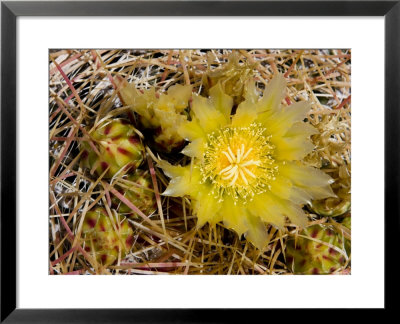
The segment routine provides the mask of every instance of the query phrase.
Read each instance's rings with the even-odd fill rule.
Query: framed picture
[[[128,322],[134,318],[138,322],[224,322],[234,320],[237,312],[256,308],[261,317],[270,308],[392,308],[391,289],[386,283],[396,281],[388,263],[395,246],[390,240],[400,233],[390,215],[398,215],[398,183],[399,27],[400,4],[396,1],[218,1],[34,2],[2,1],[1,109],[1,322]],[[313,287],[330,286],[329,301],[316,297]]]

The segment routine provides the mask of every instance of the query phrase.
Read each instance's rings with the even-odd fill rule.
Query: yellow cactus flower
[[[320,170],[305,165],[301,160],[315,148],[308,138],[317,131],[313,126],[303,121],[311,105],[306,102],[298,102],[286,107],[281,104],[286,88],[286,81],[282,75],[278,75],[270,82],[261,99],[254,84],[249,83],[246,88],[245,99],[238,106],[235,114],[231,115],[233,99],[222,91],[219,83],[210,90],[210,97],[194,96],[191,109],[191,120],[181,124],[177,132],[190,143],[183,149],[182,153],[192,158],[192,163],[186,166],[174,166],[165,161],[160,161],[160,166],[171,180],[163,195],[171,196],[182,196],[186,195],[192,199],[194,213],[198,219],[198,228],[207,222],[214,224],[221,221],[240,235],[245,234],[246,238],[261,250],[267,242],[266,222],[281,228],[286,224],[286,216],[293,223],[299,226],[306,226],[307,218],[302,209],[302,205],[312,200],[335,196],[330,186],[332,179]]]
[[[116,83],[120,86],[119,93],[122,100],[125,104],[130,105],[131,109],[139,115],[142,125],[146,128],[158,130],[154,136],[154,140],[158,147],[166,152],[170,152],[174,149],[181,146],[185,140],[177,133],[177,125],[188,119],[184,111],[187,107],[192,93],[192,87],[189,85],[174,85],[170,87],[166,93],[157,94],[154,87],[140,91],[136,89],[135,84],[129,83],[125,80],[117,78]]]

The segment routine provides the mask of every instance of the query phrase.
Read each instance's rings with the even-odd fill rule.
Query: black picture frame
[[[1,217],[0,221],[1,235],[0,267],[1,275],[1,323],[63,323],[116,322],[120,323],[131,322],[143,323],[166,322],[184,323],[213,322],[235,322],[245,310],[215,309],[210,316],[210,311],[187,309],[20,309],[16,307],[17,296],[16,291],[16,189],[16,87],[17,83],[16,72],[17,49],[16,44],[17,31],[16,19],[20,16],[384,16],[385,24],[385,192],[385,310],[393,310],[397,303],[393,293],[399,279],[390,263],[397,254],[397,245],[394,240],[400,236],[399,162],[400,150],[399,140],[400,118],[400,1],[262,1],[255,1],[104,1],[98,2],[93,7],[93,2],[83,1],[66,2],[62,1],[17,1],[2,1],[1,6]],[[265,315],[266,309],[251,310],[251,319]]]

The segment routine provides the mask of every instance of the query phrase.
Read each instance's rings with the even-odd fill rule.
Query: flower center
[[[215,196],[221,200],[227,195],[231,196],[236,202],[240,197],[245,201],[253,198],[255,194],[264,192],[268,189],[269,183],[274,177],[277,167],[272,156],[274,148],[270,141],[271,136],[266,135],[266,129],[257,124],[252,124],[247,127],[228,127],[212,133],[208,135],[208,140],[205,149],[204,160],[200,168],[203,176],[203,182],[208,182],[212,184],[212,191]]]

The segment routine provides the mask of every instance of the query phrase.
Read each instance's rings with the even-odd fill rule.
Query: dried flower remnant
[[[338,113],[323,116],[316,126],[319,132],[311,137],[313,142],[317,148],[305,158],[306,162],[317,167],[323,166],[322,170],[329,174],[335,181],[332,185],[332,188],[337,197],[331,197],[321,200],[312,201],[312,208],[315,213],[324,216],[330,216],[334,217],[344,214],[350,209],[351,203],[351,173],[350,150],[350,130],[348,125],[344,120],[346,113],[341,111]]]
[[[292,223],[302,226],[306,226],[307,218],[301,207],[304,203],[310,203],[312,199],[319,199],[334,196],[330,184],[333,180],[320,170],[305,165],[301,160],[315,147],[308,138],[317,131],[313,126],[302,122],[311,106],[306,102],[299,102],[287,107],[281,104],[286,88],[286,83],[283,75],[277,75],[265,90],[261,99],[253,83],[249,83],[246,88],[245,100],[240,103],[235,114],[231,116],[233,99],[225,93],[219,83],[210,90],[210,99],[199,96],[193,96],[191,115],[191,121],[183,122],[178,130],[179,134],[190,142],[181,152],[194,160],[188,166],[174,166],[163,160],[159,164],[171,181],[163,195],[176,196],[188,196],[193,199],[193,209],[198,219],[198,228],[207,222],[214,224],[221,221],[240,235],[245,234],[247,239],[260,249],[264,247],[267,241],[265,222],[281,227],[285,226],[286,216]]]
[[[332,185],[333,192],[335,193],[336,197],[330,197],[325,199],[312,201],[311,207],[314,212],[322,216],[329,216],[334,217],[342,215],[346,213],[350,210],[351,206],[351,181],[350,170],[351,164],[347,165],[342,165],[335,169],[330,174],[335,181]]]
[[[347,114],[340,111],[336,114],[335,111],[331,114],[323,116],[319,122],[315,126],[318,131],[311,138],[316,147],[317,148],[304,159],[309,164],[318,167],[328,167],[325,162],[330,160],[331,167],[335,168],[341,165],[347,164],[350,160],[349,155],[350,144],[349,143],[350,129],[347,121],[344,120]]]
[[[95,143],[100,154],[98,155],[89,144],[88,142],[82,142],[81,148],[82,152],[81,156],[85,166],[92,170],[95,170],[98,175],[102,174],[108,167],[108,170],[105,175],[106,178],[111,178],[118,172],[123,171],[125,172],[136,169],[143,161],[144,148],[135,132],[135,128],[126,121],[118,120],[108,121],[101,124],[89,134],[91,138]]]
[[[207,73],[203,77],[203,82],[207,95],[210,88],[220,83],[224,92],[233,98],[235,104],[240,103],[244,97],[245,86],[248,80],[250,80],[254,75],[254,69],[257,64],[252,64],[246,61],[241,64],[238,52],[234,51],[229,55],[227,62],[218,68],[213,70],[209,67]],[[213,59],[212,55],[209,55],[209,66]]]
[[[188,107],[189,100],[192,93],[192,87],[188,85],[175,85],[170,87],[166,93],[156,93],[155,88],[146,89],[141,91],[137,89],[135,85],[124,80],[118,79],[118,83],[120,88],[119,93],[122,100],[125,104],[130,106],[134,112],[140,116],[140,120],[144,128],[156,130],[156,134],[153,136],[155,144],[163,151],[170,152],[176,148],[181,147],[184,141],[182,137],[177,132],[177,127],[183,122],[187,120],[187,115],[184,110]]]

